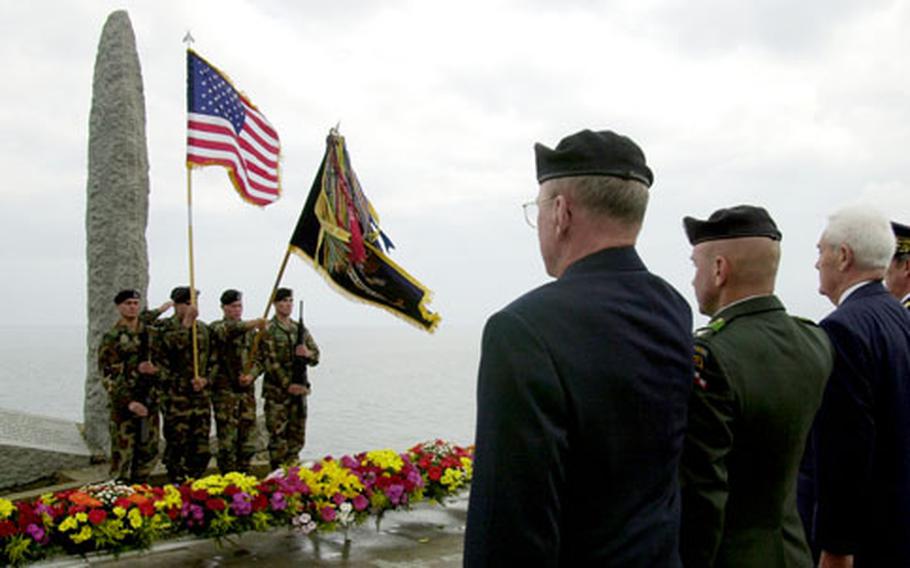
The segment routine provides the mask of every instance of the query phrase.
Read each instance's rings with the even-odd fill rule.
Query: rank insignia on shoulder
[[[714,319],[708,323],[707,327],[713,330],[715,333],[720,331],[726,324],[725,318],[718,318]]]
[[[707,390],[708,384],[706,380],[701,377],[697,370],[694,377],[694,384],[702,390]]]

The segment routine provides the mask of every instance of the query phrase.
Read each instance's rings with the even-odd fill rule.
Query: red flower
[[[253,498],[252,505],[252,509],[254,512],[264,510],[268,505],[268,498],[263,494],[258,494]]]
[[[154,505],[151,501],[147,501],[139,504],[137,506],[143,516],[148,517],[152,517],[155,513],[155,509]]]
[[[205,501],[205,507],[210,510],[215,511],[220,511],[224,510],[226,506],[224,501],[222,499],[214,498],[210,498]]]
[[[7,538],[13,536],[17,533],[17,529],[16,525],[12,522],[8,520],[3,520],[5,521],[0,522],[0,538]]]
[[[176,507],[172,507],[167,510],[167,514],[170,520],[176,520],[180,514],[180,509]]]
[[[124,509],[128,509],[132,503],[130,500],[125,497],[119,497],[114,501],[114,506],[118,506]]]
[[[237,493],[241,492],[239,488],[233,484],[229,484],[224,490],[223,493],[227,496],[232,498]]]
[[[202,489],[197,490],[192,490],[191,495],[192,500],[201,501],[205,501],[209,499],[209,495],[207,491]]]
[[[428,477],[433,481],[437,481],[441,478],[443,471],[441,467],[435,466],[431,466],[428,471]]]
[[[102,509],[92,509],[88,514],[88,518],[91,524],[96,526],[101,524],[106,519],[107,515],[106,511]]]

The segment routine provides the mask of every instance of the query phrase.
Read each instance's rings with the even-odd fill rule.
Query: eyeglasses
[[[537,228],[537,222],[538,212],[540,204],[550,201],[556,198],[557,194],[548,198],[535,200],[522,204],[522,206],[526,223],[532,228]]]

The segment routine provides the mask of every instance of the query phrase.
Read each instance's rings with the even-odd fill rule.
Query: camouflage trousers
[[[237,392],[230,389],[220,389],[211,396],[216,426],[218,451],[217,455],[218,469],[222,474],[234,471],[249,473],[250,463],[255,452],[256,424],[256,412],[255,391],[251,388],[244,392]]]
[[[110,476],[120,481],[128,483],[145,483],[158,460],[159,440],[160,435],[158,409],[150,406],[148,416],[141,418],[130,413],[111,413],[110,429],[111,449],[111,457]],[[146,434],[145,441],[141,439],[140,434]]]
[[[210,458],[209,440],[211,425],[211,408],[208,394],[182,394],[170,393],[163,407],[165,448],[163,461],[167,469],[168,478],[171,483],[180,483],[189,478],[200,478],[205,474]]]
[[[266,398],[264,408],[266,425],[269,435],[268,449],[269,451],[270,467],[274,470],[281,466],[296,463],[299,459],[299,455],[305,444],[305,433],[307,413],[307,397],[294,397],[289,394],[287,399],[279,402]]]

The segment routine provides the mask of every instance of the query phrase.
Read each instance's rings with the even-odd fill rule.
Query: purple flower
[[[35,541],[39,543],[43,543],[45,539],[46,534],[44,530],[36,524],[29,524],[26,529],[26,531]]]
[[[332,522],[336,517],[336,511],[333,507],[329,506],[322,507],[321,514],[322,519],[326,522]]]
[[[404,487],[399,484],[395,484],[390,486],[386,490],[386,494],[390,501],[393,505],[397,505],[400,503],[402,496],[404,492]]]
[[[360,465],[358,461],[347,455],[346,455],[341,458],[340,462],[342,466],[348,469],[353,469],[351,470],[357,469]]]
[[[242,492],[234,494],[229,508],[238,516],[248,516],[252,511],[252,505],[250,497],[247,493]]]
[[[36,514],[47,514],[53,516],[54,514],[53,509],[49,506],[43,503],[39,503],[35,506],[34,510]]]
[[[424,485],[422,476],[417,469],[411,469],[407,475],[407,481],[414,485],[416,487],[421,487]]]
[[[271,508],[276,511],[284,510],[287,506],[287,503],[284,494],[280,492],[274,492],[270,499]]]
[[[368,507],[369,503],[368,499],[364,495],[358,494],[353,500],[353,504],[354,508],[358,511],[363,511]]]
[[[336,505],[340,505],[345,502],[346,499],[345,499],[344,495],[339,492],[334,495],[332,499]]]

